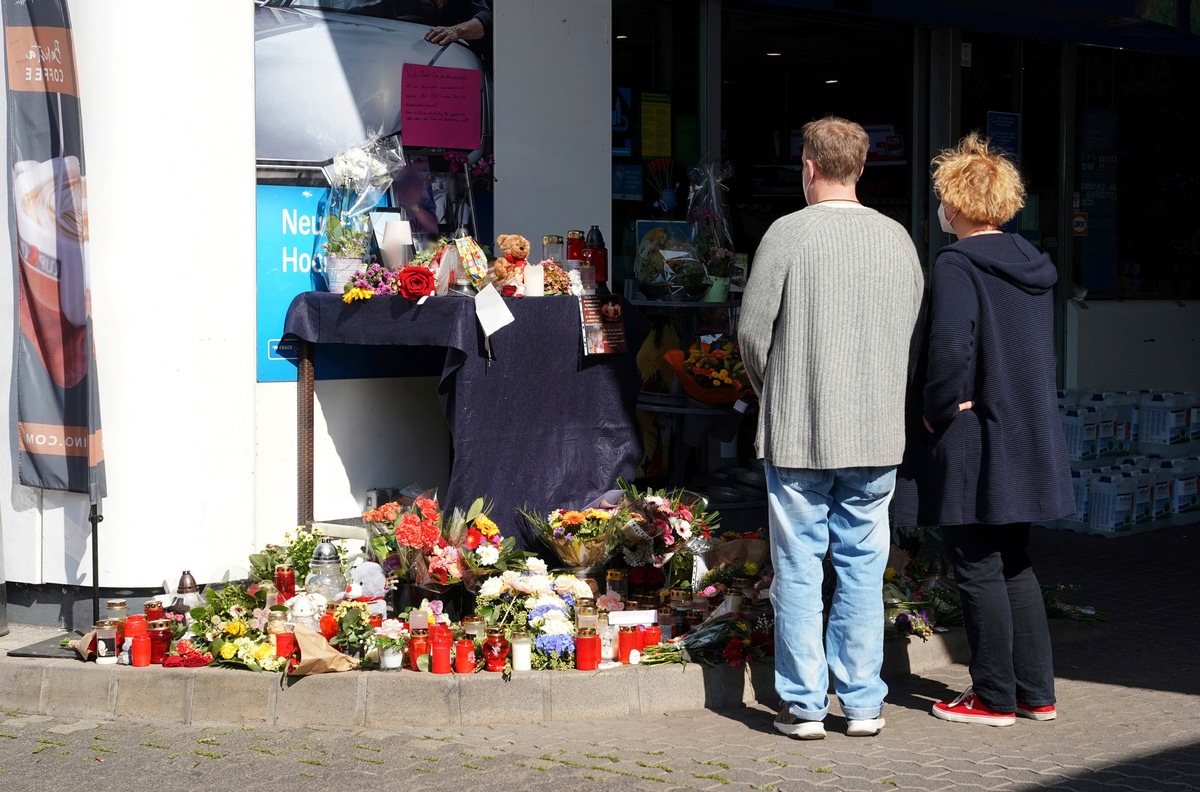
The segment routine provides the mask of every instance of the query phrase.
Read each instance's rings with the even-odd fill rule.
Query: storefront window
[[[1019,168],[1026,182],[1027,204],[1007,230],[1018,233],[1059,261],[1061,240],[1061,200],[1059,182],[1062,155],[1060,142],[1061,70],[1061,45],[1053,42],[1019,39],[965,31],[962,36],[961,101],[960,130],[964,134],[975,130],[988,137],[991,145],[1005,152]]]
[[[1073,280],[1087,291],[1088,299],[1105,298],[1184,299],[1200,297],[1197,280],[1200,272],[1200,161],[1190,154],[1190,135],[1200,122],[1200,106],[1188,98],[1200,78],[1200,60],[1087,46],[1078,48],[1078,79],[1074,246],[1076,250]]]
[[[723,156],[733,164],[735,174],[729,195],[737,250],[752,252],[772,221],[805,206],[801,183],[801,129],[805,123],[833,113],[863,124],[871,135],[872,147],[857,191],[863,203],[911,227],[910,187],[915,162],[919,171],[924,168],[923,154],[913,150],[911,107],[912,32],[909,26],[844,22],[833,18],[781,8],[766,8],[726,2],[722,22],[722,122]]]
[[[669,219],[683,221],[687,213],[688,171],[700,158],[699,20],[701,4],[671,2],[667,0],[613,0],[613,232],[615,239],[610,243],[613,286],[619,290],[624,279],[632,275],[637,219]]]

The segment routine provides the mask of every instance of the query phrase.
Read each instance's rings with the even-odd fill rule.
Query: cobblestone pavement
[[[74,782],[87,789],[113,784],[194,789],[360,788],[368,784],[385,788],[534,790],[563,788],[616,789],[1047,790],[1200,790],[1200,618],[1197,614],[1197,541],[1183,528],[1114,540],[1045,531],[1037,532],[1035,550],[1043,582],[1079,582],[1075,600],[1111,612],[1113,621],[1093,627],[1095,634],[1056,648],[1060,719],[1042,723],[1023,720],[1009,728],[944,723],[927,714],[932,701],[953,695],[969,683],[965,666],[949,666],[891,685],[883,734],[873,738],[849,738],[842,717],[829,716],[825,741],[792,741],[772,731],[770,710],[764,705],[723,713],[700,711],[587,722],[373,730],[164,725],[135,721],[83,722],[8,712],[0,715],[0,789],[15,792]]]

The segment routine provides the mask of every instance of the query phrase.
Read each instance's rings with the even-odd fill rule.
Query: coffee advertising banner
[[[106,494],[89,292],[88,226],[82,132],[72,36],[66,0],[2,0],[7,86],[7,124],[11,219],[17,308],[15,350],[18,483],[37,488],[87,493],[94,503]]]

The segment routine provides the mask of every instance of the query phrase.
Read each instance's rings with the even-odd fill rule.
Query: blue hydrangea
[[[565,634],[557,635],[539,635],[535,637],[533,643],[540,650],[545,653],[569,654],[575,652],[575,645],[573,636]]]

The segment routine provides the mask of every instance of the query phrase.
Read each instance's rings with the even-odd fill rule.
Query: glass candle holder
[[[119,650],[117,642],[117,623],[115,619],[102,619],[95,624],[96,642],[96,664],[116,664]]]
[[[565,257],[565,249],[562,235],[545,235],[542,240],[543,244],[543,259],[547,259],[551,260],[560,268],[564,267]]]
[[[601,662],[610,662],[616,660],[617,650],[617,629],[609,624],[607,613],[600,613],[598,620],[597,633],[601,640]]]
[[[419,671],[419,660],[421,656],[430,654],[430,648],[428,629],[413,629],[411,631],[408,648],[410,667],[412,671]]]
[[[504,670],[506,662],[510,649],[510,642],[504,637],[503,628],[493,627],[487,629],[487,636],[483,644],[483,651],[485,663],[485,670],[493,672],[500,672]]]
[[[623,664],[630,664],[632,652],[638,650],[637,641],[637,634],[636,627],[631,625],[626,625],[619,628],[618,643],[618,659]]]
[[[675,613],[673,608],[668,605],[664,605],[658,609],[658,625],[661,637],[668,639],[672,637],[675,618]]]
[[[480,639],[485,638],[485,624],[483,619],[476,615],[470,615],[462,618],[461,624],[464,632],[469,636]]]
[[[531,671],[532,649],[532,640],[529,632],[523,631],[514,631],[511,635],[510,645],[511,643],[512,664],[514,672]]]
[[[264,608],[270,608],[278,603],[278,593],[274,583],[263,582],[259,584],[258,590],[264,597]]]
[[[150,641],[150,663],[161,665],[170,648],[172,640],[172,634],[169,622],[163,619],[149,622],[147,635]]]
[[[431,650],[430,671],[435,674],[451,674],[451,662],[450,658],[453,639],[449,629],[439,629],[431,638]]]
[[[143,606],[144,614],[148,623],[151,622],[165,619],[165,610],[163,602],[156,600],[147,600]]]
[[[279,601],[285,603],[294,597],[296,592],[295,575],[293,568],[291,564],[278,564],[275,569],[274,578],[274,583]]]
[[[577,605],[575,610],[576,612],[576,625],[577,629],[590,628],[595,629],[598,625],[598,609],[593,605]]]
[[[607,571],[606,580],[608,591],[620,597],[623,601],[627,599],[628,595],[628,574],[626,570],[620,569],[612,569]]]
[[[130,665],[134,667],[148,667],[151,663],[151,643],[147,634],[144,633],[132,636],[131,657]]]
[[[476,668],[475,647],[474,641],[468,638],[464,638],[459,640],[455,645],[454,669],[456,673],[463,674],[469,674],[474,672]]]
[[[576,669],[585,671],[597,669],[601,658],[601,639],[596,630],[590,627],[580,628],[576,640]]]

